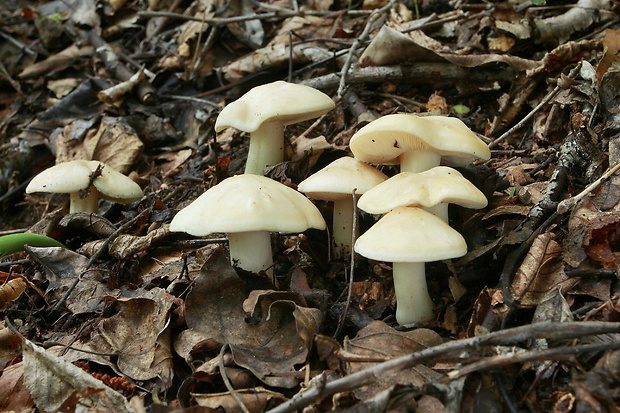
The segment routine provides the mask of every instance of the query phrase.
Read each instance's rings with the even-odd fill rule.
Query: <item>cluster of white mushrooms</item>
[[[364,126],[350,139],[350,149],[354,156],[340,158],[299,184],[298,191],[263,176],[264,169],[284,161],[284,126],[318,117],[334,108],[334,102],[327,95],[310,87],[279,81],[254,88],[222,110],[215,124],[216,132],[231,127],[250,133],[250,148],[244,174],[228,178],[208,190],[176,215],[170,225],[171,231],[184,232],[197,236],[228,233],[231,263],[247,271],[272,273],[273,260],[270,232],[302,232],[309,228],[326,229],[326,224],[318,209],[302,192],[312,199],[334,201],[332,243],[334,255],[339,258],[350,256],[352,250],[370,259],[392,262],[397,306],[396,319],[401,325],[433,320],[434,306],[427,289],[424,263],[459,257],[466,253],[467,247],[464,238],[448,225],[447,204],[455,203],[468,208],[484,208],[487,203],[485,196],[456,170],[439,164],[462,166],[475,160],[491,158],[489,148],[459,119],[441,116],[418,116],[410,114],[396,114],[384,116]],[[126,203],[142,198],[142,191],[136,183],[101,162],[77,160],[56,165],[33,178],[26,192],[66,192],[71,194],[70,212],[96,212],[100,197]],[[367,232],[358,237],[353,231],[355,201],[360,209],[371,214],[385,214]],[[401,173],[389,178],[369,164],[399,164]]]

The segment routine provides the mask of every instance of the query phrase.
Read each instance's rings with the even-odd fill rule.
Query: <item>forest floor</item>
[[[67,247],[25,246],[14,252],[0,240],[0,411],[271,412],[406,412],[620,412],[620,177],[613,175],[620,164],[620,37],[617,3],[608,0],[483,2],[454,0],[344,2],[340,0],[273,1],[215,0],[61,0],[33,2],[4,0],[0,22],[0,235],[29,232],[50,236]],[[392,263],[363,258],[334,259],[325,230],[272,234],[275,278],[248,273],[231,266],[224,232],[200,237],[169,231],[172,218],[202,193],[244,170],[249,135],[232,127],[215,132],[215,122],[222,109],[254,87],[280,80],[311,86],[332,98],[336,107],[322,116],[285,127],[285,161],[267,169],[266,176],[292,188],[336,159],[352,155],[348,145],[353,134],[368,123],[394,113],[443,115],[461,119],[491,149],[491,158],[456,168],[487,197],[488,207],[476,210],[451,205],[449,224],[464,237],[469,251],[463,257],[426,264],[427,287],[437,310],[431,321],[400,326],[396,321]],[[24,192],[31,178],[52,165],[77,159],[102,161],[139,183],[145,196],[124,205],[102,200],[97,213],[68,213],[68,195]],[[378,215],[361,214],[357,224],[363,233],[377,221]],[[331,226],[331,203],[314,201],[327,222]],[[398,174],[398,165],[376,165],[387,177]]]

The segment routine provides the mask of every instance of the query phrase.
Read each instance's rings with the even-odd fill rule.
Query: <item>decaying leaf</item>
[[[105,163],[114,169],[124,174],[128,173],[142,151],[144,145],[131,126],[125,121],[120,118],[106,117],[101,118],[98,128],[89,130],[82,141],[73,140],[68,128],[56,139],[57,163],[65,162],[73,159],[97,160]]]
[[[169,387],[172,376],[172,358],[169,333],[168,329],[169,311],[172,305],[172,297],[159,288],[154,288],[147,293],[142,291],[142,297],[118,300],[116,304],[119,309],[118,313],[100,322],[87,342],[75,345],[75,347],[92,351],[96,354],[83,354],[82,357],[115,367],[122,373],[135,380],[148,380],[159,377],[164,387]],[[111,362],[108,357],[97,356],[97,354],[117,354],[116,363]]]
[[[563,269],[563,263],[560,258],[562,253],[561,245],[554,240],[555,237],[553,233],[544,233],[537,236],[534,241],[522,263],[516,273],[512,283],[512,293],[513,299],[520,301],[520,304],[526,307],[536,306],[540,304],[545,296],[552,290],[562,287],[564,291],[567,291],[578,281],[567,276]]]
[[[117,296],[120,291],[110,289],[103,281],[107,275],[104,271],[92,269],[86,271],[85,266],[89,258],[64,248],[48,248],[26,247],[27,252],[44,268],[48,284],[47,293],[54,292],[59,299],[82,273],[82,277],[66,301],[66,307],[74,314],[99,311],[103,308],[104,298],[108,296]]]
[[[62,406],[64,402],[75,394],[88,389],[94,390],[83,397],[79,398],[78,403],[75,407],[75,412],[85,412],[95,409],[99,411],[108,411],[112,409],[116,412],[134,412],[121,394],[109,388],[102,382],[71,363],[35,345],[26,340],[23,345],[24,375],[24,381],[38,408],[43,411],[56,411]]]
[[[264,411],[268,403],[281,402],[286,400],[285,396],[279,393],[265,389],[261,387],[257,387],[252,389],[244,389],[236,391],[237,395],[250,412],[260,412]],[[213,409],[223,408],[227,413],[231,413],[240,411],[240,407],[234,397],[228,392],[224,393],[201,394],[197,393],[192,394],[199,406],[209,407]]]
[[[12,302],[16,300],[25,290],[27,286],[26,282],[21,278],[14,278],[3,284],[0,284],[0,311],[4,310],[11,306]]]
[[[273,386],[290,388],[296,385],[300,378],[291,373],[297,372],[295,366],[305,362],[314,333],[318,330],[322,317],[320,310],[305,307],[303,298],[298,294],[291,292],[254,291],[245,303],[245,308],[252,311],[250,318],[243,307],[246,297],[242,280],[237,275],[222,251],[216,251],[205,265],[186,301],[186,321],[189,329],[183,332],[175,345],[176,350],[189,348],[200,341],[208,339],[229,344],[235,361],[239,365],[248,369],[264,382]]]
[[[595,192],[595,197],[584,197],[577,205],[571,214],[568,225],[569,233],[565,243],[564,260],[573,267],[577,267],[589,257],[599,263],[606,268],[613,268],[620,259],[620,251],[616,251],[615,243],[620,229],[620,178],[614,177],[610,181],[604,182]]]
[[[396,332],[383,322],[375,321],[359,331],[356,337],[350,340],[345,348],[350,358],[346,364],[347,373],[351,374],[371,367],[378,362],[407,354],[440,344],[443,340],[436,332],[426,329],[417,329],[406,332]],[[427,382],[439,378],[440,374],[423,365],[419,365],[414,368],[401,371],[370,385],[358,388],[354,392],[359,399],[364,400],[371,396],[396,384],[408,384],[416,386],[420,386]]]

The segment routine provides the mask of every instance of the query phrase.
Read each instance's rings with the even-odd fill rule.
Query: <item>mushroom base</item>
[[[397,303],[396,318],[397,322],[402,325],[431,321],[434,317],[435,307],[428,291],[425,275],[425,264],[422,262],[393,262],[393,276],[396,299]]]
[[[252,232],[228,233],[230,256],[232,265],[237,266],[246,271],[257,273],[261,271],[267,271],[271,273],[270,267],[273,265],[273,258],[270,233],[267,231],[256,231]]]

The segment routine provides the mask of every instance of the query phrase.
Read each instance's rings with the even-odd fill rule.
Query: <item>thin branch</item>
[[[452,341],[403,356],[371,367],[330,382],[319,388],[313,387],[299,393],[288,401],[272,409],[267,413],[287,413],[301,409],[319,400],[337,393],[351,390],[381,379],[399,371],[410,368],[422,362],[448,355],[453,355],[463,351],[493,345],[512,345],[533,339],[542,338],[553,340],[573,339],[589,335],[613,333],[620,333],[620,323],[600,322],[545,322],[520,326],[466,339]]]

